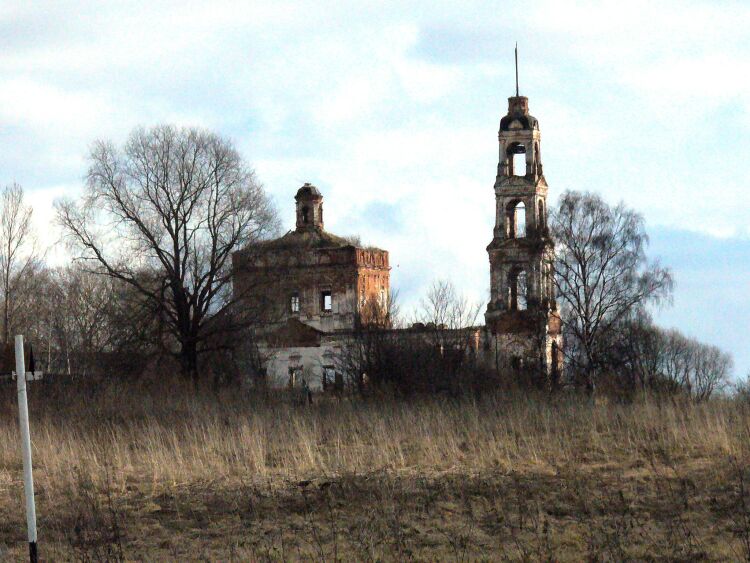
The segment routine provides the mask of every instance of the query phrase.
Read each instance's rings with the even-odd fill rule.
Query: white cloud
[[[96,125],[100,123],[103,117],[112,113],[114,109],[102,95],[89,91],[70,91],[49,84],[23,77],[0,80],[0,120],[6,123],[29,126],[35,128],[59,128],[77,133],[94,133]]]

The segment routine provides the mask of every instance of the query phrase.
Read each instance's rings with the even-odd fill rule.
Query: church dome
[[[501,119],[500,126],[500,131],[527,130],[539,130],[538,120],[529,114],[528,107],[528,98],[524,96],[515,96],[508,98],[508,114]]]
[[[519,116],[507,115],[501,119],[500,126],[500,131],[525,130],[535,130],[539,129],[538,120],[534,117],[530,115],[523,115]]]
[[[299,200],[301,198],[318,197],[322,197],[322,195],[318,189],[313,185],[309,183],[305,183],[298,191],[295,197],[295,200]]]

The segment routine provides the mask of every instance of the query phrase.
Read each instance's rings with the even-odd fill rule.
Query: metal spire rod
[[[516,89],[516,97],[519,97],[518,73],[518,54],[517,43],[516,41],[515,50],[515,67]]]

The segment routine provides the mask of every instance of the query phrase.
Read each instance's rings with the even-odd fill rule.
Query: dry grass
[[[412,402],[319,401],[310,409],[282,399],[260,401],[233,391],[194,393],[176,386],[149,389],[114,385],[101,388],[31,385],[30,402],[42,554],[54,560],[155,559],[255,560],[308,558],[316,560],[465,559],[513,560],[740,559],[750,554],[750,409],[744,404],[723,399],[700,405],[644,398],[629,406],[603,401],[593,405],[581,398],[513,395],[477,401],[428,400]],[[20,458],[13,388],[2,389],[0,419],[0,555],[20,559],[25,551]]]

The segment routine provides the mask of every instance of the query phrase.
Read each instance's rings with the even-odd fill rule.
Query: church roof
[[[347,239],[319,229],[313,229],[311,230],[296,230],[287,232],[286,234],[279,238],[259,243],[259,246],[263,249],[291,249],[295,248],[304,249],[343,248],[350,247],[354,248],[358,246]]]
[[[298,200],[303,197],[322,197],[322,195],[318,189],[313,185],[309,183],[305,183],[297,192],[294,200]]]
[[[521,130],[534,130],[539,128],[538,121],[536,118],[530,115],[512,115],[510,114],[503,117],[500,122],[500,131],[507,131],[511,130],[511,124],[517,120],[522,125]]]
[[[508,98],[508,114],[501,119],[500,126],[500,131],[525,130],[539,130],[538,120],[529,114],[528,99],[526,96],[521,96],[517,95]]]
[[[240,251],[247,255],[252,252],[277,251],[290,251],[352,249],[360,249],[381,251],[381,249],[363,245],[354,237],[341,237],[326,231],[322,228],[322,209],[319,205],[316,212],[316,222],[311,224],[301,222],[300,213],[301,206],[306,206],[309,199],[314,199],[313,205],[322,203],[322,196],[317,188],[309,183],[305,183],[297,192],[295,198],[297,202],[297,230],[291,230],[279,238],[253,243]]]

